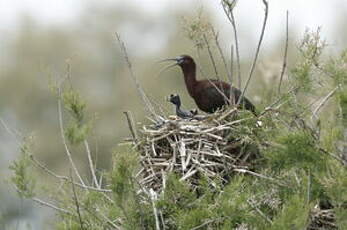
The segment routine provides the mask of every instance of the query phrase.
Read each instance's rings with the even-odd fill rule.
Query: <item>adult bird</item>
[[[199,109],[203,111],[208,113],[212,113],[226,105],[230,103],[230,99],[236,103],[237,103],[241,95],[242,94],[240,90],[223,81],[208,79],[201,80],[197,80],[196,73],[196,64],[192,57],[188,55],[182,55],[175,58],[166,59],[162,61],[175,61],[175,63],[165,68],[166,69],[178,65],[182,70],[185,82],[189,95],[193,98]],[[255,107],[246,97],[241,97],[239,105],[242,107],[256,114]]]
[[[169,99],[170,102],[175,105],[175,107],[176,115],[181,118],[185,119],[189,118],[193,118],[196,114],[197,116],[197,111],[195,110],[185,110],[181,109],[181,103],[180,96],[177,94],[171,94],[168,99]]]

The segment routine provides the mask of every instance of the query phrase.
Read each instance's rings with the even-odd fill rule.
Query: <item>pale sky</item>
[[[264,38],[270,40],[284,34],[285,26],[285,14],[288,9],[290,13],[290,26],[300,33],[304,32],[305,28],[314,29],[322,25],[322,35],[328,42],[334,46],[341,46],[342,41],[332,33],[335,31],[336,19],[336,15],[343,13],[347,13],[347,0],[269,0],[270,10],[266,38]],[[79,15],[80,10],[87,4],[96,0],[0,0],[0,29],[10,30],[15,27],[20,15],[25,12],[33,16],[38,22],[43,24],[58,23],[68,23]],[[230,26],[227,22],[221,8],[218,0],[122,0],[103,0],[102,2],[110,3],[115,2],[119,7],[124,4],[131,4],[150,14],[160,14],[165,15],[166,12],[174,7],[184,7],[188,6],[192,8],[196,11],[202,4],[205,8],[208,5],[212,7],[215,13],[215,20],[220,23],[220,30],[229,30]],[[261,0],[239,0],[236,15],[239,26],[255,40],[258,38],[263,16],[263,6]]]

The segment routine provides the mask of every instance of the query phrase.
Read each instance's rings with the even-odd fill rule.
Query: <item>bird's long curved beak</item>
[[[158,63],[169,61],[176,61],[177,63],[178,59],[176,58],[169,58],[167,59],[159,60]]]
[[[175,61],[175,63],[169,65],[162,68],[159,72],[157,76],[159,76],[165,71],[179,64],[178,62],[178,58],[167,58],[169,59],[165,59],[158,61],[158,63],[170,61]]]

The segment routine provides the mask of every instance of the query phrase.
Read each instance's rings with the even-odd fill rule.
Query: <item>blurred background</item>
[[[164,99],[170,93],[180,93],[185,108],[195,108],[194,102],[189,98],[179,68],[174,68],[158,76],[159,71],[164,66],[155,62],[161,59],[177,56],[181,54],[190,54],[202,65],[206,74],[213,77],[213,70],[206,51],[197,52],[194,43],[187,38],[187,27],[201,15],[202,20],[210,22],[219,34],[221,46],[226,56],[230,58],[230,50],[233,43],[232,28],[225,15],[219,1],[197,0],[130,0],[126,1],[112,0],[0,0],[0,205],[0,229],[53,229],[52,221],[54,213],[31,202],[19,199],[7,181],[10,175],[8,168],[11,161],[18,157],[18,142],[21,136],[33,135],[35,139],[34,152],[35,156],[51,169],[61,174],[68,175],[68,170],[59,131],[56,99],[49,89],[50,80],[65,76],[68,64],[71,69],[71,81],[74,89],[78,90],[87,103],[88,116],[95,119],[93,130],[89,139],[94,154],[98,155],[97,168],[108,170],[111,166],[112,151],[122,151],[119,144],[129,133],[123,111],[131,110],[137,122],[146,123],[143,107],[132,82],[115,38],[115,32],[119,33],[126,44],[135,73],[146,93],[168,113],[173,109]],[[347,47],[347,22],[345,18],[347,11],[347,1],[343,0],[269,0],[270,8],[268,23],[255,76],[246,94],[260,109],[269,99],[271,90],[278,80],[282,64],[285,40],[286,19],[286,11],[289,10],[289,65],[295,64],[296,46],[307,27],[315,31],[321,25],[322,37],[329,43],[327,56],[333,55]],[[258,41],[262,24],[264,8],[261,1],[243,0],[238,3],[235,13],[239,33],[240,51],[244,83]],[[77,146],[73,148],[73,156],[81,170],[87,167],[87,160],[82,149]],[[51,179],[43,175],[39,182],[49,183]]]

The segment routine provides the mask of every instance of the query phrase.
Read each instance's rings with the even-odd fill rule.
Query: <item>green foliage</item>
[[[140,198],[137,194],[137,191],[140,189],[136,181],[135,176],[136,170],[138,166],[138,157],[135,151],[128,151],[130,152],[116,153],[115,156],[114,163],[114,167],[110,175],[110,182],[113,196],[115,201],[115,206],[116,212],[121,211],[122,215],[125,219],[124,224],[123,222],[124,229],[140,229],[144,227],[147,229],[153,228],[154,224],[154,218],[151,214],[151,206],[148,204],[140,204]]]
[[[65,108],[68,111],[72,118],[70,122],[65,131],[65,135],[71,144],[78,144],[85,140],[88,135],[90,131],[92,126],[90,121],[88,122],[84,120],[85,115],[85,111],[86,105],[85,101],[81,99],[81,97],[78,92],[71,89],[72,90],[67,90],[63,92],[62,96],[62,100]]]
[[[329,174],[320,179],[321,182],[324,186],[328,196],[331,198],[331,201],[335,207],[342,207],[347,205],[347,171],[346,167],[340,166],[342,165],[332,164],[330,170],[329,169]],[[344,208],[347,209],[347,207]]]
[[[82,100],[78,92],[71,90],[66,90],[62,95],[63,102],[66,109],[78,123],[82,122],[84,117],[84,111],[86,107],[86,103]]]
[[[67,127],[65,131],[65,134],[71,144],[78,144],[85,140],[88,135],[91,128],[92,127],[88,124],[81,124],[81,125],[71,122]]]
[[[347,207],[339,207],[334,209],[336,217],[336,224],[339,230],[346,230],[347,228]]]
[[[306,30],[303,38],[300,43],[298,47],[301,55],[301,57],[295,67],[291,71],[292,76],[294,81],[294,85],[299,86],[303,92],[307,93],[313,89],[314,82],[318,80],[318,75],[316,71],[315,73],[313,67],[317,67],[318,63],[319,63],[319,59],[323,51],[326,46],[326,43],[320,39],[320,28],[318,28],[317,31],[312,31]]]
[[[296,229],[305,229],[308,225],[308,219],[309,215],[310,205],[307,205],[307,204],[303,198],[298,195],[295,195],[289,199],[285,202],[282,209],[279,214],[275,217],[271,226],[269,229],[273,230]]]
[[[25,140],[21,146],[21,154],[20,158],[12,163],[9,168],[13,171],[13,175],[11,178],[12,183],[16,186],[17,193],[18,193],[21,198],[30,198],[34,196],[35,194],[34,190],[36,182],[30,170],[31,166],[30,158],[31,152],[30,153],[32,137],[30,137]]]
[[[334,209],[336,217],[336,222],[340,229],[346,229],[347,223],[347,171],[346,167],[336,164],[332,164],[329,174],[320,179],[321,183],[322,183],[327,194],[330,199],[329,200],[335,208]]]
[[[339,97],[340,101],[340,105],[342,116],[342,122],[345,127],[347,127],[347,87],[345,90],[341,92]]]
[[[277,138],[278,145],[266,153],[265,157],[268,158],[269,165],[275,170],[279,171],[294,168],[301,168],[310,171],[321,171],[326,169],[326,158],[324,154],[318,149],[316,145],[316,141],[308,132],[302,131],[298,131],[286,134]]]
[[[204,39],[209,39],[211,35],[211,25],[203,18],[202,9],[200,9],[197,15],[197,16],[189,18],[183,18],[183,29],[187,38],[192,41],[198,50],[204,49],[206,46],[206,40]]]

